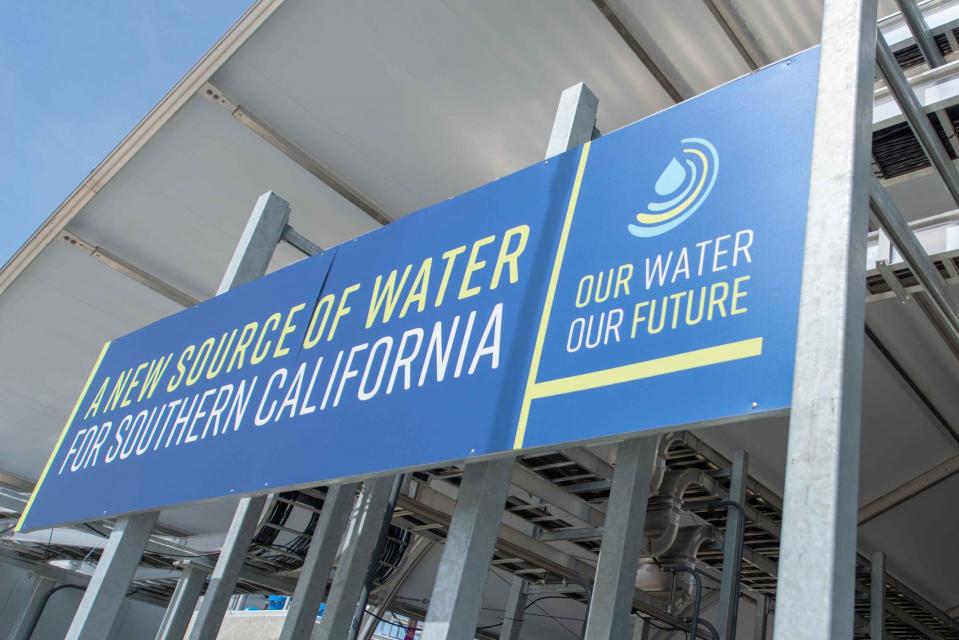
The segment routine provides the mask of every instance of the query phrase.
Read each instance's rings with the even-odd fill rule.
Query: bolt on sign
[[[599,440],[650,430],[709,425],[788,409],[792,380],[819,49],[811,49],[548,160],[415,214],[105,344],[19,525],[31,529],[177,505],[227,495],[261,493],[529,448]]]

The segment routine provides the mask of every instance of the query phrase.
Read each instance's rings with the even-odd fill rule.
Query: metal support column
[[[147,542],[160,513],[155,511],[125,517],[119,520],[109,536],[98,563],[64,640],[101,640],[108,637],[125,598],[131,580],[138,566]]]
[[[598,99],[583,82],[563,90],[561,95],[550,136],[545,157],[548,159],[591,140],[594,136],[595,126],[598,109]]]
[[[327,492],[307,555],[304,561],[288,613],[278,640],[308,640],[314,629],[318,610],[324,598],[329,577],[340,543],[350,519],[359,483],[332,485]]]
[[[500,640],[519,640],[527,600],[526,591],[526,580],[519,576],[514,576],[512,580],[509,594],[506,603],[504,614],[504,621],[499,634]]]
[[[188,563],[183,569],[183,573],[177,584],[169,604],[165,612],[156,636],[156,640],[182,640],[188,627],[208,574],[208,570]]]
[[[826,0],[824,5],[820,69],[814,131],[795,368],[786,465],[784,507],[774,637],[778,640],[822,640],[852,637],[856,543],[863,351],[865,254],[867,232],[874,61],[876,49],[876,0]]]
[[[213,573],[190,638],[194,640],[212,640],[216,638],[266,500],[265,496],[241,498]],[[289,219],[290,207],[287,201],[270,191],[259,196],[217,291],[218,295],[263,276],[273,256],[277,244],[281,241]]]
[[[353,623],[346,640],[356,640],[366,613],[366,609],[383,553],[388,538],[389,530],[398,497],[408,478],[408,474],[397,474],[394,478],[387,504],[383,511],[379,535],[372,553],[367,571],[366,579],[358,599]]]
[[[34,583],[27,601],[13,625],[7,640],[30,640],[30,636],[42,611],[49,594],[57,587],[58,583],[55,581],[36,574],[29,574]]]
[[[883,640],[885,609],[885,553],[877,552],[872,556],[871,571],[870,606],[870,615],[869,620],[870,636],[871,640]]]
[[[626,640],[630,628],[629,619],[635,594],[639,558],[644,545],[644,533],[647,505],[658,450],[659,436],[649,436],[625,441],[619,444],[604,525],[604,531],[589,609],[585,640]]]
[[[756,607],[753,634],[753,640],[766,640],[766,635],[768,616],[768,598],[764,595],[759,595],[755,604]]]
[[[217,291],[218,295],[263,276],[266,272],[277,245],[281,241],[289,219],[290,211],[290,204],[273,192],[266,192],[259,197],[250,216]]]
[[[266,502],[266,496],[241,498],[215,567],[210,577],[209,584],[190,636],[190,640],[216,640],[221,625],[245,559],[252,538]]]
[[[717,626],[722,640],[734,640],[739,601],[739,575],[741,571],[741,560],[736,550],[742,538],[745,523],[738,508],[728,507],[723,547],[723,563]],[[745,500],[746,486],[748,478],[748,454],[744,451],[737,451],[731,468],[730,485],[728,500],[743,505]]]
[[[314,636],[315,640],[342,640],[347,637],[353,624],[356,607],[366,579],[368,567],[383,524],[382,515],[387,505],[393,483],[393,477],[385,476],[365,481],[352,524],[352,530],[344,551],[337,565],[321,623]]]
[[[514,460],[510,458],[466,464],[463,477],[433,589],[421,640],[457,640],[474,637],[481,606],[481,601],[495,544],[501,525],[502,514],[507,497]]]

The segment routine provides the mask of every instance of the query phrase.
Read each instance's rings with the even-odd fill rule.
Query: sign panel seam
[[[520,413],[513,448],[518,449],[522,448],[532,399],[531,391],[535,385],[550,315],[571,227],[588,158],[591,142],[586,142],[582,147],[578,167],[566,212],[560,237],[548,285],[543,311],[541,315]]]

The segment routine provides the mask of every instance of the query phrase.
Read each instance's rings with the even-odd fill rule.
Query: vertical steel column
[[[315,635],[315,640],[342,640],[347,637],[353,624],[357,604],[365,582],[370,561],[381,530],[384,525],[382,515],[387,505],[393,483],[393,477],[386,476],[365,481],[354,519],[351,534],[336,568],[325,611]]]
[[[266,496],[241,498],[211,577],[193,628],[190,635],[190,640],[216,640],[225,614],[247,554],[251,540],[266,502]]]
[[[183,568],[182,575],[178,582],[162,620],[156,636],[156,640],[182,640],[188,627],[207,576],[208,571],[195,565],[189,564]]]
[[[191,640],[212,640],[216,638],[266,500],[265,496],[241,498],[212,575],[195,624],[190,636]],[[284,199],[269,191],[259,196],[217,291],[218,295],[263,276],[266,271],[289,220],[290,206]]]
[[[877,552],[872,556],[871,573],[870,604],[870,616],[869,620],[870,636],[871,640],[883,640],[885,609],[885,553]]]
[[[863,345],[865,268],[874,61],[876,52],[876,0],[826,0],[824,5],[821,57],[815,120],[795,368],[787,456],[784,504],[774,637],[778,640],[822,640],[853,636],[854,571],[856,548]]]
[[[513,457],[481,462],[467,463],[449,528],[424,625],[422,640],[457,640],[474,637],[490,563],[500,526],[514,463]]]
[[[278,640],[308,640],[314,629],[317,613],[326,593],[327,582],[342,538],[349,521],[359,483],[332,485],[328,490],[296,587],[289,610]]]
[[[379,535],[370,559],[365,582],[359,596],[351,628],[347,636],[347,640],[356,640],[364,618],[370,594],[373,588],[376,574],[378,571],[398,498],[401,491],[406,482],[408,475],[404,473],[394,477],[387,504],[383,511]]]
[[[155,511],[125,517],[119,520],[109,536],[98,563],[66,635],[64,640],[101,640],[108,637],[124,600],[131,580],[138,566],[147,542],[160,513]]]
[[[768,616],[768,601],[766,595],[759,595],[756,602],[755,616],[753,634],[753,640],[766,640],[766,632]]]
[[[424,627],[422,640],[447,640],[474,636],[489,564],[500,525],[514,461],[509,459],[467,464],[442,557]],[[591,140],[595,132],[598,99],[583,82],[565,89],[561,95],[545,155],[547,159]]]
[[[6,640],[30,640],[29,633],[31,633],[39,616],[42,612],[42,608],[51,591],[57,587],[58,583],[54,580],[35,574],[29,574],[34,583],[27,602],[14,623]]]
[[[499,634],[500,640],[519,640],[527,600],[526,591],[526,582],[521,576],[514,576],[511,582],[510,591],[506,603],[504,614],[504,621]]]
[[[218,295],[263,276],[266,272],[275,251],[276,246],[281,240],[289,219],[290,211],[290,204],[273,192],[266,192],[259,197],[237,244],[217,291]]]
[[[734,640],[739,600],[739,574],[741,570],[741,559],[737,553],[737,547],[740,543],[745,525],[739,510],[729,506],[727,516],[723,547],[723,564],[717,625],[722,640]],[[730,485],[728,500],[743,505],[745,500],[746,487],[748,476],[748,454],[744,451],[737,451],[731,468]]]
[[[598,99],[583,82],[566,89],[562,92],[547,148],[546,159],[550,158],[591,140],[593,136],[598,109]]]
[[[625,640],[628,636],[630,616],[636,588],[636,577],[640,555],[644,545],[644,533],[647,505],[658,450],[659,436],[648,436],[625,441],[619,444],[604,525],[604,531],[589,610],[585,640]]]

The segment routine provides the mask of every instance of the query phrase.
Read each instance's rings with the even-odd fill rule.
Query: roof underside
[[[0,274],[0,454],[0,472],[35,480],[102,343],[183,308],[106,263],[103,251],[198,301],[212,296],[257,195],[271,189],[292,203],[292,226],[319,246],[327,247],[378,227],[377,211],[393,219],[515,171],[542,159],[559,93],[583,80],[600,99],[598,128],[605,133],[674,104],[671,95],[593,3],[576,0],[543,3],[488,2],[259,2],[243,20],[258,22],[217,46],[233,55],[214,55],[165,100],[177,108],[156,115],[133,152],[98,169]],[[860,501],[865,505],[958,453],[959,443],[944,433],[943,421],[959,429],[959,404],[954,401],[959,364],[916,306],[886,299],[869,303],[866,319],[879,344],[867,340]],[[891,570],[944,609],[959,605],[956,580],[959,550],[948,534],[959,527],[955,503],[959,476],[945,482],[861,527],[862,548],[887,552]],[[750,72],[751,68],[703,0],[629,1],[595,3],[633,13],[695,94]],[[816,44],[822,4],[815,0],[746,0],[736,3],[771,61]],[[736,448],[749,449],[752,474],[781,493],[785,453],[786,420],[769,420],[703,431],[700,436],[729,457]],[[891,191],[906,216],[912,220],[956,208],[936,177],[916,166],[899,174],[881,162]],[[165,512],[164,522],[190,532],[223,530],[229,509],[216,516],[206,507]],[[897,18],[883,24],[888,40],[898,50],[911,46],[911,38]],[[954,2],[933,1],[926,11],[930,24],[959,17]],[[303,256],[284,244],[273,259],[277,269]],[[904,379],[904,370],[943,416],[938,420]],[[273,140],[249,127],[251,119],[269,126]],[[294,144],[302,155],[281,152],[276,140]],[[207,81],[230,103],[208,99]],[[316,177],[324,171],[335,176],[335,186]],[[893,13],[894,3],[883,0],[879,13]]]

